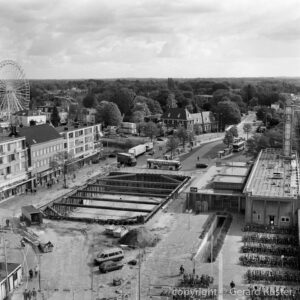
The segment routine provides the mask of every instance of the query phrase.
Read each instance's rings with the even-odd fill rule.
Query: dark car
[[[109,154],[108,157],[113,158],[117,157],[117,154],[113,152]]]
[[[112,271],[119,270],[123,268],[123,263],[112,261],[109,261],[101,263],[99,267],[99,271],[102,273],[104,273]]]
[[[207,164],[201,163],[197,163],[196,166],[196,168],[206,168],[209,166]]]
[[[160,137],[156,139],[158,140],[156,141],[164,141],[164,139]]]

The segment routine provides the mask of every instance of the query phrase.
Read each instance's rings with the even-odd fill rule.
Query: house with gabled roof
[[[200,131],[201,133],[217,131],[217,123],[211,111],[206,111],[198,113],[191,113],[185,108],[169,108],[161,117],[161,119],[167,128],[173,128],[175,129],[179,127],[183,127],[187,130],[194,131],[195,125],[199,125]]]

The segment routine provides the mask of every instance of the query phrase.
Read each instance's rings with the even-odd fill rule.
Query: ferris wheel
[[[11,121],[11,115],[17,111],[24,110],[29,108],[30,94],[30,88],[29,83],[21,66],[14,61],[10,60],[5,60],[0,63],[0,117],[2,120]]]

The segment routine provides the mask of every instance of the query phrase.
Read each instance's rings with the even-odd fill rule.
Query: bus
[[[241,141],[233,143],[232,148],[233,146],[233,152],[237,152],[242,151],[245,149],[245,141]]]
[[[147,159],[147,166],[148,168],[161,169],[173,170],[175,171],[180,170],[182,166],[181,165],[180,161],[174,160],[153,159]]]

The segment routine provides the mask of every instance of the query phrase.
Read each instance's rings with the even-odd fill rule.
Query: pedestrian
[[[199,155],[197,158],[198,162],[199,160]]]
[[[184,274],[184,268],[182,264],[180,267],[180,274]]]
[[[230,283],[230,288],[233,289],[235,288],[235,284],[232,280]]]
[[[31,300],[32,296],[32,291],[30,289],[28,292],[28,298],[27,296],[28,300]]]
[[[32,293],[33,300],[37,300],[37,293],[34,287]]]
[[[28,300],[28,291],[26,288],[23,293],[23,300]]]
[[[31,280],[33,277],[33,270],[31,268],[29,271],[29,276]]]
[[[34,271],[35,277],[37,277],[39,269],[38,270],[38,265],[36,265]]]

